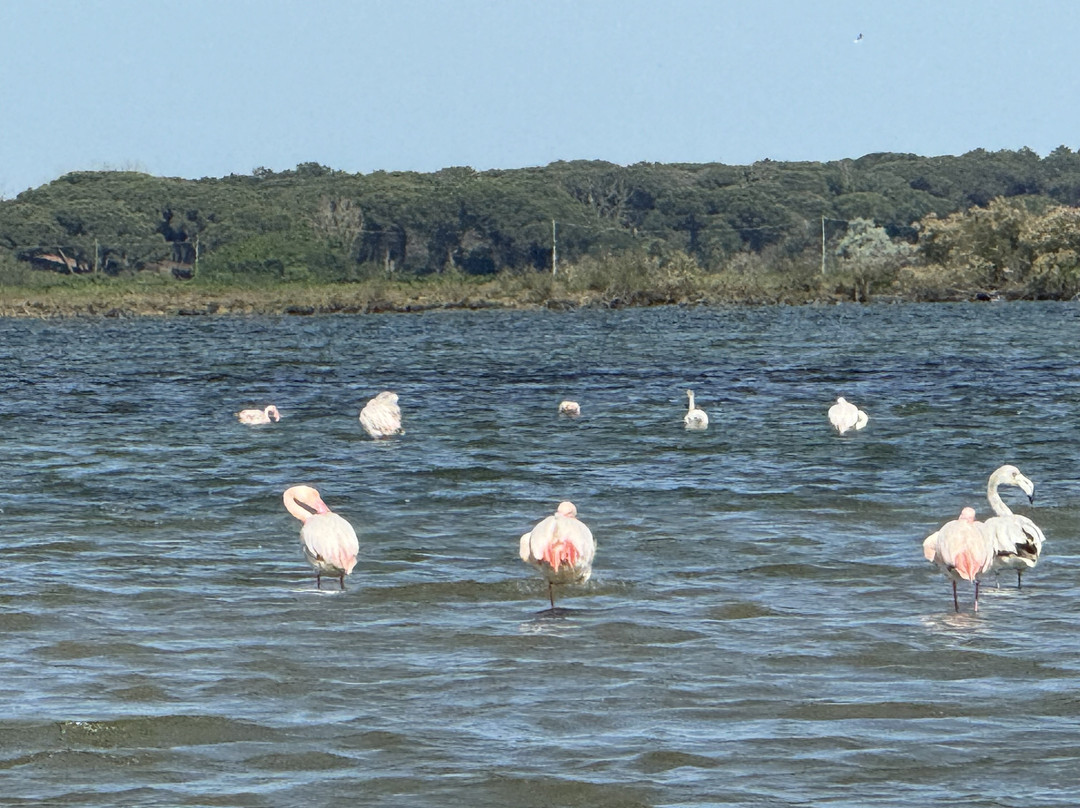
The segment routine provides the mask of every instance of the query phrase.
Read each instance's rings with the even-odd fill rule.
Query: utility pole
[[[821,264],[821,274],[825,275],[825,250],[826,246],[825,239],[825,217],[823,216],[821,220],[822,230]]]
[[[557,252],[556,229],[556,223],[555,219],[552,219],[552,272],[553,278],[557,273]]]

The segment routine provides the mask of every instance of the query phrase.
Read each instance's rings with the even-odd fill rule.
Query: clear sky
[[[0,0],[0,195],[8,197],[74,170],[125,169],[192,178],[249,173],[258,166],[281,171],[309,161],[346,171],[516,168],[566,160],[751,163],[757,160],[832,160],[886,150],[931,155],[1029,147],[1043,156],[1058,145],[1080,146],[1080,4],[1071,0],[896,0],[362,0]]]

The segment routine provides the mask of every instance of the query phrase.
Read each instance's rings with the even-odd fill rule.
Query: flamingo
[[[1016,569],[1019,589],[1021,585],[1021,576],[1023,571],[1034,567],[1038,562],[1045,537],[1041,529],[1028,517],[1013,513],[1002,499],[998,491],[1000,485],[1011,485],[1021,488],[1028,496],[1030,502],[1034,501],[1034,484],[1014,466],[1006,464],[993,471],[988,481],[987,496],[991,508],[995,515],[985,521],[983,529],[991,540],[994,550],[994,570]]]
[[[580,406],[578,402],[570,400],[565,400],[559,403],[558,411],[560,415],[565,415],[571,417],[576,417],[580,415]]]
[[[401,413],[398,403],[398,395],[390,391],[383,391],[367,402],[359,416],[360,423],[370,436],[377,439],[403,432],[401,421]]]
[[[839,397],[836,402],[828,411],[828,416],[831,423],[841,435],[851,429],[860,430],[864,428],[868,421],[868,415],[842,397]]]
[[[344,576],[351,573],[356,563],[359,547],[356,533],[348,521],[328,508],[317,490],[309,486],[301,485],[288,488],[283,495],[284,504],[289,513],[301,521],[302,525],[300,536],[304,554],[317,571],[317,588],[321,588],[321,574],[326,573],[338,576],[340,588],[344,589]]]
[[[687,430],[705,430],[708,426],[709,421],[707,413],[695,406],[695,400],[693,390],[686,390],[689,401],[688,410],[684,418],[684,425]]]
[[[271,404],[263,410],[253,409],[245,409],[235,413],[241,423],[250,425],[267,424],[272,420],[276,422],[280,420],[280,414],[275,405]]]
[[[520,539],[520,556],[523,561],[537,568],[548,582],[549,600],[554,611],[553,588],[554,584],[585,583],[591,575],[591,567],[595,552],[595,542],[589,528],[577,518],[577,508],[572,502],[565,501],[560,503],[555,513],[542,520]]]
[[[992,568],[994,555],[988,535],[980,523],[975,521],[975,510],[965,506],[957,519],[948,522],[923,541],[924,557],[938,566],[952,582],[954,607],[959,612],[956,584],[958,580],[968,580],[974,582],[974,611],[978,612],[978,601],[979,583],[982,576]]]

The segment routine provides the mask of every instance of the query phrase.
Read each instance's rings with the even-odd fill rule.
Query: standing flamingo
[[[1016,569],[1019,589],[1021,586],[1021,576],[1023,571],[1034,567],[1038,562],[1045,537],[1041,529],[1028,517],[1013,513],[1001,498],[998,489],[1001,485],[1011,485],[1021,488],[1028,496],[1030,502],[1034,501],[1034,484],[1013,465],[1003,465],[993,472],[988,480],[987,497],[995,516],[985,520],[983,529],[991,540],[994,550],[994,570]]]
[[[684,425],[687,430],[705,430],[708,426],[709,421],[707,413],[703,410],[696,407],[694,394],[692,390],[686,390],[689,401],[688,410],[684,418]]]
[[[332,512],[321,498],[317,489],[302,485],[289,488],[283,494],[284,504],[289,513],[302,522],[300,537],[305,556],[317,571],[317,588],[321,588],[321,574],[327,573],[338,576],[341,589],[344,589],[344,576],[351,573],[356,563],[359,547],[356,534],[350,523],[338,514]]]
[[[994,556],[988,536],[982,528],[982,523],[975,522],[975,510],[966,506],[961,512],[959,518],[948,522],[924,540],[923,545],[924,556],[939,567],[952,582],[954,605],[955,610],[959,612],[956,584],[959,579],[974,582],[974,611],[978,612],[978,601],[979,583],[982,576],[992,568]]]
[[[520,539],[520,556],[523,561],[537,568],[548,582],[550,604],[554,611],[553,588],[554,584],[584,583],[589,579],[596,546],[591,532],[585,524],[578,520],[576,505],[565,500],[558,507],[555,513],[542,520]]]
[[[403,432],[401,421],[401,413],[398,403],[398,395],[390,391],[382,391],[366,403],[359,416],[360,423],[370,436],[377,439],[386,437]]]
[[[275,405],[271,404],[263,410],[253,409],[245,409],[235,413],[241,423],[250,425],[267,424],[271,422],[271,418],[275,422],[280,420],[280,414]]]
[[[828,411],[828,416],[831,423],[841,435],[851,429],[860,430],[864,428],[869,420],[866,413],[849,402],[843,397],[839,397]]]
[[[560,415],[565,415],[571,417],[576,417],[580,415],[580,406],[578,402],[570,400],[565,400],[559,403],[558,411]]]

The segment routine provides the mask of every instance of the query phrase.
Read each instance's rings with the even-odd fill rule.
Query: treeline
[[[760,272],[784,272],[820,286],[839,283],[856,299],[894,291],[932,297],[955,296],[961,287],[1014,295],[1060,297],[1079,292],[1080,250],[1075,205],[1080,204],[1080,156],[1063,145],[1043,159],[1029,149],[934,157],[885,153],[826,163],[762,161],[746,167],[715,164],[640,164],[624,167],[597,161],[560,162],[537,168],[478,172],[468,168],[448,168],[434,173],[394,172],[348,174],[310,162],[280,173],[258,168],[250,174],[192,180],[153,177],[132,172],[76,172],[0,203],[0,280],[12,284],[36,271],[111,276],[148,272],[220,282],[349,281],[458,273],[475,276],[540,273],[584,267],[651,267],[681,276],[716,273],[738,278]]]

